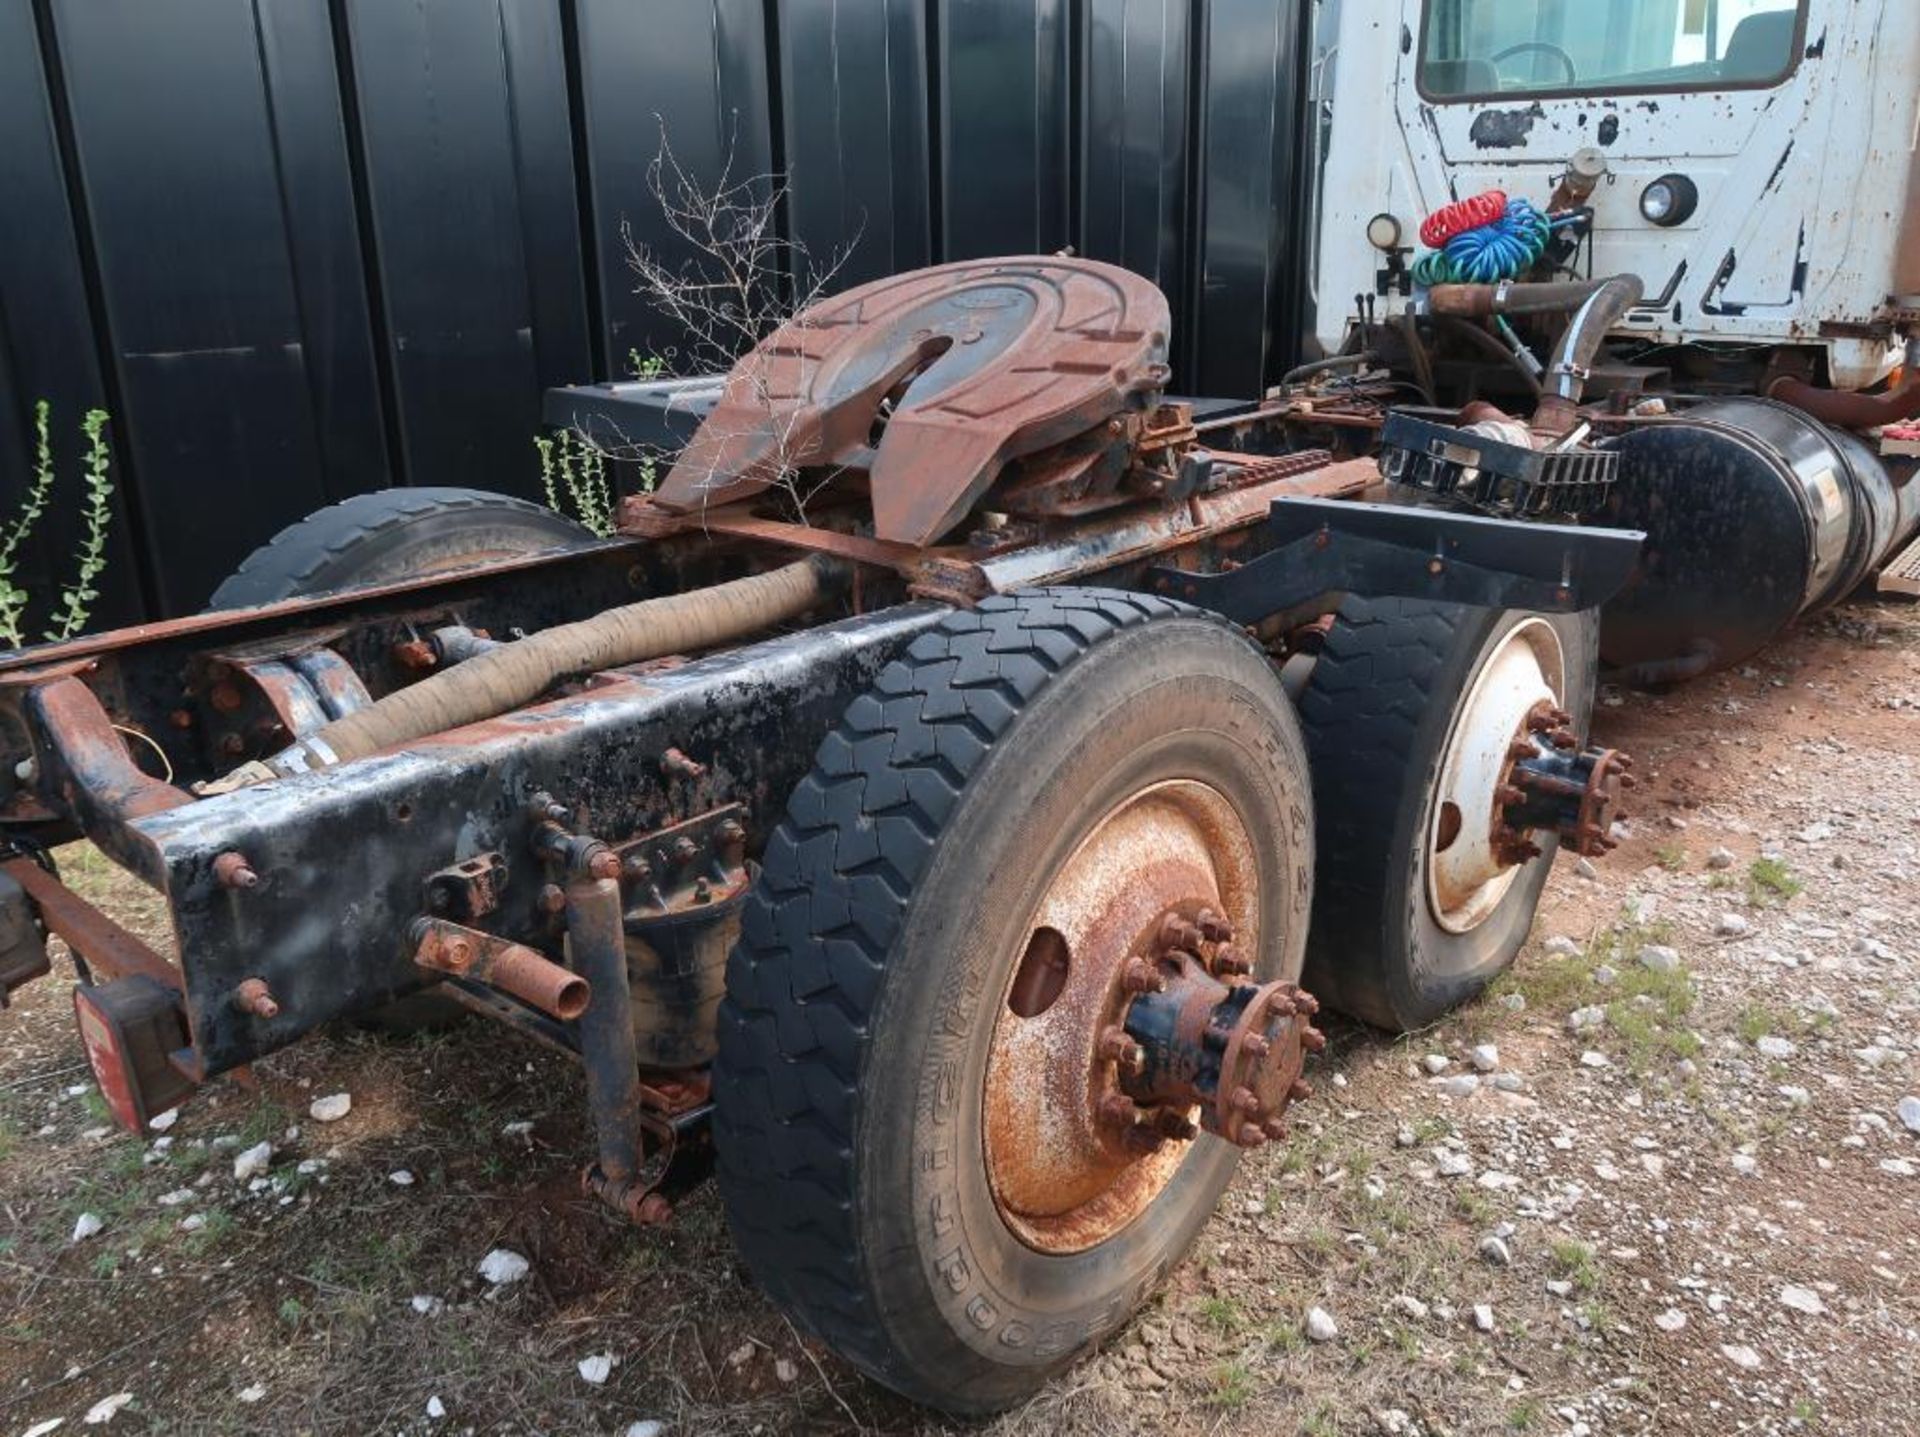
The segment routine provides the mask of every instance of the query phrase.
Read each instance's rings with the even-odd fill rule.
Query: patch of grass
[[[89,1117],[95,1124],[112,1122],[111,1110],[97,1088],[90,1087],[82,1096],[82,1103]]]
[[[1244,1361],[1234,1360],[1219,1364],[1212,1369],[1205,1401],[1210,1405],[1228,1411],[1236,1410],[1247,1405],[1254,1393],[1254,1381],[1251,1371]]]
[[[1402,1324],[1388,1324],[1387,1334],[1405,1361],[1411,1363],[1419,1361],[1422,1350],[1422,1344],[1419,1334],[1412,1329]]]
[[[282,1324],[297,1331],[307,1315],[307,1307],[298,1297],[288,1296],[278,1304],[277,1315]]]
[[[1747,876],[1747,897],[1752,906],[1764,906],[1772,902],[1789,900],[1803,890],[1803,885],[1782,860],[1764,857],[1755,859],[1749,868]]]
[[[1737,1022],[1737,1030],[1741,1038],[1750,1044],[1765,1036],[1776,1032],[1781,1025],[1781,1015],[1769,1006],[1757,1002],[1750,1003],[1741,1010]]]
[[[15,1129],[3,1120],[0,1120],[0,1163],[3,1163],[13,1156],[18,1146],[19,1136]]]
[[[1222,1336],[1230,1338],[1237,1335],[1245,1328],[1247,1319],[1239,1304],[1230,1298],[1216,1296],[1207,1299],[1200,1304],[1199,1315],[1202,1322],[1219,1332]]]
[[[1418,1144],[1431,1144],[1453,1135],[1455,1130],[1453,1124],[1445,1118],[1434,1116],[1427,1116],[1416,1121],[1411,1127]]]
[[[1593,1249],[1586,1244],[1572,1239],[1559,1239],[1552,1244],[1549,1254],[1554,1267],[1561,1277],[1571,1282],[1578,1293],[1589,1294],[1597,1290],[1601,1281],[1601,1275]]]
[[[263,1141],[276,1138],[291,1124],[291,1117],[287,1109],[271,1099],[261,1098],[248,1113],[240,1128],[239,1136],[241,1148],[253,1146]]]
[[[1670,871],[1679,871],[1685,867],[1687,854],[1683,846],[1677,842],[1669,842],[1655,846],[1653,853],[1654,858],[1661,867]]]
[[[1485,1226],[1492,1222],[1496,1214],[1496,1208],[1490,1199],[1478,1188],[1466,1184],[1455,1188],[1452,1200],[1454,1211],[1464,1220],[1476,1226]]]
[[[1305,1335],[1297,1323],[1283,1320],[1270,1323],[1262,1331],[1263,1340],[1270,1351],[1285,1355],[1300,1351],[1306,1344]]]
[[[1538,1400],[1529,1398],[1517,1403],[1509,1409],[1507,1416],[1507,1426],[1511,1431],[1529,1431],[1537,1425],[1543,1410],[1542,1405]]]
[[[1301,1429],[1302,1437],[1338,1437],[1339,1429],[1339,1421],[1335,1407],[1329,1403],[1324,1403],[1319,1406],[1303,1421]]]
[[[237,1224],[231,1212],[216,1208],[205,1213],[203,1226],[188,1236],[188,1250],[197,1256],[210,1251],[231,1234]]]
[[[1808,1427],[1820,1425],[1819,1407],[1811,1398],[1801,1398],[1794,1403],[1791,1412],[1792,1419]]]

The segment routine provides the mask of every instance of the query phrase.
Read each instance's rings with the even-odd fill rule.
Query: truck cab
[[[1591,222],[1567,265],[1576,276],[1639,275],[1644,293],[1614,332],[1649,357],[1688,348],[1719,378],[1774,350],[1800,349],[1813,377],[1840,390],[1863,389],[1885,380],[1901,361],[1905,337],[1920,330],[1920,86],[1920,9],[1891,0],[1395,0],[1342,7],[1333,58],[1335,98],[1321,209],[1318,341],[1331,354],[1346,342],[1357,303],[1370,321],[1416,304],[1411,274],[1420,219],[1448,202],[1491,190],[1591,209]]]

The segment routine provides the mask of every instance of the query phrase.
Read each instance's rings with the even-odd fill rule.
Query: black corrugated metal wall
[[[673,349],[677,336],[634,295],[619,230],[667,243],[645,179],[663,130],[690,174],[784,172],[791,188],[781,219],[818,256],[856,239],[842,285],[941,260],[1062,248],[1125,264],[1159,281],[1174,305],[1178,388],[1248,395],[1297,353],[1302,291],[1304,0],[0,0],[0,503],[8,514],[29,478],[34,400],[52,402],[65,489],[17,581],[49,593],[75,547],[79,417],[90,405],[111,409],[120,509],[96,624],[190,611],[261,539],[319,505],[386,484],[462,484],[528,494],[537,488],[531,446],[542,388],[619,372],[629,352]]]

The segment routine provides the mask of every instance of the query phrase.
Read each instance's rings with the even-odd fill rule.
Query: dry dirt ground
[[[1920,1140],[1899,1108],[1920,1078],[1920,613],[1862,603],[1791,635],[1754,666],[1659,697],[1604,694],[1596,732],[1641,758],[1629,840],[1589,878],[1563,858],[1528,951],[1493,993],[1429,1031],[1397,1040],[1338,1023],[1294,1140],[1249,1160],[1195,1252],[1137,1324],[988,1433],[1884,1433],[1920,1431]],[[164,1141],[145,1145],[112,1130],[80,1067],[63,984],[45,981],[0,1019],[0,1436],[83,1431],[89,1410],[127,1394],[104,1432],[713,1433],[945,1430],[794,1333],[741,1277],[713,1197],[694,1200],[665,1233],[628,1230],[579,1194],[575,1176],[586,1147],[579,1078],[565,1063],[482,1024],[400,1045],[354,1034],[307,1044],[260,1066],[257,1091],[221,1082],[183,1109]],[[153,929],[155,908],[96,857],[76,850],[67,866],[132,922]],[[523,1280],[492,1287],[477,1270],[495,1248],[527,1259]],[[262,1180],[235,1181],[235,1156],[261,1141],[273,1146]],[[318,1123],[313,1099],[350,1093],[350,1115]],[[586,1381],[579,1363],[610,1357],[604,1382]],[[1316,1307],[1337,1330],[1306,1336]]]

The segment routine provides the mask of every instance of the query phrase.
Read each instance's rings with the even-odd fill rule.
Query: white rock
[[[1658,914],[1659,906],[1659,897],[1654,894],[1640,894],[1631,899],[1627,906],[1629,920],[1635,924],[1644,925],[1652,923]]]
[[[1601,964],[1594,968],[1591,975],[1594,982],[1602,986],[1614,986],[1618,980],[1618,971],[1609,965]]]
[[[1677,969],[1680,961],[1677,951],[1668,945],[1645,945],[1639,950],[1638,959],[1643,967],[1656,972],[1671,972]]]
[[[641,1420],[631,1423],[625,1430],[621,1437],[663,1437],[666,1431],[665,1424],[656,1420]]]
[[[1670,1333],[1676,1332],[1685,1327],[1688,1320],[1686,1314],[1678,1308],[1671,1307],[1653,1317],[1654,1325],[1663,1332]]]
[[[436,1395],[431,1395],[428,1400],[425,1409],[427,1417],[432,1420],[438,1420],[446,1416],[446,1409],[441,1399]]]
[[[104,1220],[97,1214],[90,1212],[83,1212],[76,1220],[71,1237],[71,1243],[79,1243],[97,1235],[104,1229]]]
[[[478,1271],[485,1280],[497,1286],[508,1284],[522,1280],[528,1275],[530,1264],[525,1257],[509,1249],[497,1248],[488,1253],[479,1265]]]
[[[1317,1306],[1309,1309],[1305,1318],[1304,1329],[1307,1337],[1312,1341],[1322,1343],[1334,1340],[1338,1335],[1338,1327],[1332,1316],[1323,1309]]]
[[[530,1120],[519,1120],[506,1123],[502,1129],[502,1136],[525,1139],[529,1138],[535,1124]]]
[[[319,1122],[334,1122],[346,1117],[351,1110],[352,1100],[350,1093],[343,1092],[315,1098],[309,1106],[310,1117]]]
[[[1475,1327],[1483,1333],[1491,1333],[1495,1327],[1493,1310],[1489,1304],[1476,1304],[1472,1309],[1472,1316]]]
[[[1478,1246],[1478,1252],[1481,1258],[1492,1265],[1502,1267],[1511,1265],[1512,1259],[1511,1251],[1507,1243],[1499,1237],[1489,1236],[1482,1239]]]
[[[1736,861],[1735,856],[1730,850],[1724,847],[1716,847],[1708,854],[1707,865],[1710,869],[1719,870],[1725,870],[1731,868]]]
[[[799,1370],[796,1364],[786,1357],[776,1358],[775,1367],[775,1373],[777,1380],[784,1384],[790,1384],[799,1378]]]
[[[1524,1011],[1526,1007],[1526,1000],[1524,995],[1516,992],[1503,995],[1499,1001],[1503,1009],[1510,1012],[1517,1012]]]
[[[1716,924],[1715,932],[1721,936],[1742,936],[1750,932],[1750,924],[1748,919],[1742,915],[1730,912],[1721,915]]]
[[[1761,1055],[1774,1060],[1783,1060],[1793,1057],[1797,1051],[1797,1047],[1792,1041],[1773,1034],[1764,1034],[1755,1041],[1755,1048]]]
[[[1582,1066],[1592,1069],[1605,1069],[1611,1066],[1610,1061],[1605,1054],[1592,1050],[1588,1050],[1581,1053],[1579,1061]]]
[[[1544,1285],[1547,1292],[1552,1295],[1563,1298],[1570,1296],[1573,1290],[1572,1282],[1562,1279],[1547,1280]]]
[[[1567,957],[1578,956],[1581,950],[1579,945],[1570,937],[1563,935],[1555,935],[1548,938],[1544,946],[1546,954]]]
[[[156,1200],[159,1206],[171,1207],[183,1205],[191,1201],[195,1195],[193,1188],[179,1188],[160,1195]]]
[[[1893,1176],[1904,1177],[1911,1177],[1920,1172],[1911,1162],[1904,1158],[1882,1159],[1877,1166],[1881,1171]]]
[[[1469,1055],[1469,1061],[1477,1072],[1485,1074],[1494,1072],[1499,1066],[1499,1054],[1497,1046],[1491,1042],[1474,1046]]]
[[[1808,825],[1795,834],[1796,840],[1811,845],[1821,843],[1831,838],[1835,831],[1832,824],[1822,821]]]
[[[1575,862],[1575,872],[1578,877],[1592,881],[1597,881],[1599,877],[1598,869],[1589,859],[1582,857]]]
[[[600,1385],[605,1383],[610,1375],[615,1359],[610,1352],[588,1356],[577,1363],[577,1369],[582,1380],[593,1385]]]
[[[1781,1085],[1778,1089],[1779,1094],[1791,1104],[1797,1107],[1805,1107],[1811,1103],[1812,1096],[1810,1090],[1804,1087],[1795,1085]]]
[[[21,1437],[45,1437],[60,1427],[64,1425],[65,1418],[53,1418],[35,1424],[25,1430]]]
[[[255,1383],[240,1390],[237,1394],[238,1401],[247,1404],[254,1404],[259,1402],[267,1396],[267,1390],[264,1385]]]
[[[110,1422],[119,1411],[133,1400],[133,1394],[129,1392],[121,1392],[100,1400],[92,1405],[84,1415],[83,1422],[88,1425],[102,1425]]]
[[[1810,1288],[1790,1284],[1782,1287],[1779,1294],[1779,1300],[1783,1305],[1801,1313],[1818,1316],[1827,1312],[1824,1304],[1817,1292]]]
[[[1727,1359],[1743,1369],[1752,1370],[1758,1369],[1762,1364],[1762,1360],[1758,1352],[1750,1346],[1722,1344],[1720,1350]]]
[[[1445,1072],[1451,1065],[1451,1060],[1443,1054],[1427,1054],[1421,1061],[1426,1072],[1431,1075],[1438,1075]]]
[[[428,1316],[438,1315],[444,1308],[444,1301],[436,1295],[418,1294],[410,1297],[410,1307],[417,1314]]]
[[[1758,1169],[1757,1160],[1751,1155],[1747,1154],[1735,1153],[1730,1161],[1735,1172],[1745,1176],[1752,1176]]]
[[[1898,1119],[1911,1133],[1920,1134],[1920,1096],[1909,1095],[1902,1098],[1896,1106],[1895,1112]]]
[[[172,1108],[150,1118],[147,1125],[151,1131],[164,1133],[171,1128],[177,1122],[179,1114],[179,1108]]]
[[[236,1155],[233,1162],[233,1176],[236,1181],[245,1182],[264,1174],[270,1167],[274,1150],[271,1141],[263,1141]]]
[[[1433,1080],[1433,1085],[1442,1093],[1451,1097],[1469,1097],[1479,1088],[1480,1079],[1475,1074],[1459,1074]]]
[[[1415,1320],[1424,1320],[1431,1314],[1429,1305],[1417,1298],[1407,1294],[1401,1294],[1392,1299],[1390,1306],[1400,1313]]]
[[[181,1231],[190,1233],[199,1231],[205,1228],[207,1220],[204,1214],[194,1213],[182,1218],[178,1225]]]
[[[1605,1020],[1605,1008],[1597,1005],[1589,1005],[1574,1010],[1568,1015],[1568,1029],[1576,1034],[1598,1028]]]
[[[405,1187],[412,1186],[415,1181],[414,1173],[406,1169],[398,1169],[388,1174],[389,1182],[397,1186]]]

